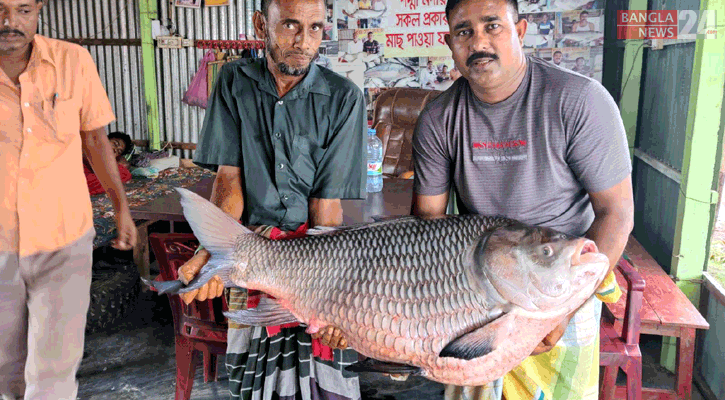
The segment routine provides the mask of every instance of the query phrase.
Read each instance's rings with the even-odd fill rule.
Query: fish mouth
[[[604,254],[600,253],[597,246],[594,241],[586,239],[581,239],[574,252],[572,256],[571,265],[573,267],[585,264],[589,264],[598,262],[603,260],[602,256],[606,257]]]

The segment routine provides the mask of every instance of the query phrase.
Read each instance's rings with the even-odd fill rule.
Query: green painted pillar
[[[151,149],[160,149],[160,136],[159,113],[157,89],[155,53],[154,43],[152,35],[152,20],[158,19],[158,15],[157,0],[140,0],[140,21],[142,45],[143,72],[144,80],[144,88],[149,134],[149,145]]]
[[[625,47],[623,65],[623,72],[621,93],[619,103],[620,112],[628,139],[630,153],[630,157],[633,158],[635,143],[639,106],[642,71],[642,64],[644,49],[644,40],[628,39],[624,41]],[[647,10],[647,0],[630,0],[628,10]]]
[[[725,30],[721,21],[725,21],[725,3],[721,0],[701,0],[701,10],[714,10],[716,18],[714,29],[720,29],[716,38],[696,40],[686,130],[686,139],[683,159],[682,180],[678,202],[677,219],[674,241],[671,274],[677,278],[677,284],[696,306],[699,304],[700,284],[693,280],[701,280],[707,262],[707,246],[710,234],[709,228],[717,200],[717,193],[712,190],[713,184],[718,178],[718,145],[722,142],[723,128],[722,113],[725,79]],[[669,368],[674,367],[675,353],[675,341],[670,339],[663,342],[662,357],[663,363]]]

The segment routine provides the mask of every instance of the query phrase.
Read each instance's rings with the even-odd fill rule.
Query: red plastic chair
[[[642,357],[639,345],[640,328],[641,324],[640,313],[645,282],[641,275],[637,272],[627,260],[621,258],[617,265],[627,282],[625,310],[623,323],[617,324],[613,315],[604,306],[600,330],[600,365],[605,367],[599,396],[599,400],[612,400],[616,398],[616,379],[620,367],[627,376],[626,385],[627,400],[640,400],[642,396]],[[620,324],[622,329],[617,329]]]
[[[218,355],[225,355],[227,345],[227,322],[222,312],[228,310],[224,296],[212,300],[191,302],[188,306],[176,295],[169,295],[168,297],[172,311],[175,335],[177,374],[175,400],[189,400],[192,389],[196,367],[195,356],[198,351],[202,352],[204,365],[204,382],[217,381],[217,367]],[[151,234],[149,238],[152,248],[160,267],[160,279],[165,280],[174,280],[178,278],[177,269],[193,256],[195,250],[198,246],[198,241],[193,234]]]

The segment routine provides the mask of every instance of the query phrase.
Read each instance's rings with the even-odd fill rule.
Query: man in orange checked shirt
[[[136,241],[136,229],[130,214],[114,155],[104,129],[115,118],[90,53],[79,46],[35,35],[43,2],[39,0],[0,0],[0,174],[0,183],[3,193],[0,203],[0,342],[0,396],[4,399],[75,399],[77,394],[76,372],[82,357],[86,315],[90,299],[92,252],[94,233],[90,197],[83,170],[82,154],[86,155],[112,201],[115,210],[118,235],[112,246],[122,250],[131,249]]]

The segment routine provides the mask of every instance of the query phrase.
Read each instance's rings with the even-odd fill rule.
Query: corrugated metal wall
[[[40,33],[45,36],[62,39],[78,39],[82,38],[103,39],[140,39],[140,33],[138,0],[52,0],[47,2],[41,16]],[[126,132],[135,139],[147,139],[147,118],[144,100],[141,49],[140,45],[109,46],[93,45],[83,45],[88,49],[97,65],[102,82],[108,93],[117,121],[109,126],[110,131],[120,130]]]
[[[40,33],[45,36],[62,39],[140,39],[139,4],[137,0],[53,0],[48,2],[42,13]],[[97,65],[102,82],[108,93],[117,121],[109,126],[110,131],[121,130],[140,140],[148,140],[148,126],[144,95],[142,54],[140,45],[82,45],[88,49]],[[181,102],[182,97],[198,68],[205,51],[194,48],[178,49],[156,49],[156,55],[161,141],[196,143],[203,120],[204,110]],[[165,22],[169,19],[179,34],[188,39],[217,39],[226,40],[239,39],[241,33],[253,37],[252,20],[253,11],[259,7],[260,0],[231,0],[229,6],[219,7],[203,7],[199,9],[175,7],[167,0],[159,0],[159,18]],[[191,151],[184,150],[179,153],[182,157],[191,157]]]
[[[686,128],[695,43],[686,43],[666,46],[661,50],[644,49],[643,69],[637,135],[635,145],[636,149],[672,168],[681,172],[686,134]],[[678,183],[667,177],[637,157],[634,158],[633,173],[635,204],[635,224],[634,235],[666,271],[670,269],[675,230],[677,219],[677,206],[680,187]],[[699,9],[700,0],[658,0],[649,2],[649,9],[657,10],[688,9]]]
[[[192,48],[183,49],[156,49],[160,128],[162,134],[161,141],[168,141],[196,143],[204,119],[204,109],[182,103],[181,99],[199,67],[199,62],[207,50]],[[159,18],[165,21],[169,18],[180,35],[188,39],[201,40],[238,40],[240,34],[246,34],[248,38],[253,38],[252,19],[255,1],[231,0],[230,5],[226,7],[204,7],[196,9],[171,6],[168,1],[160,1]],[[191,157],[192,152],[184,149],[180,155],[187,158]]]

